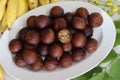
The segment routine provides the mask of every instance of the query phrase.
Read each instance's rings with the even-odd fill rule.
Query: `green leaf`
[[[103,72],[96,74],[91,78],[88,80],[112,80],[112,79],[104,70]]]
[[[104,63],[105,63],[113,60],[117,58],[117,55],[113,49],[112,49],[108,56],[101,62]]]
[[[98,73],[102,72],[102,68],[99,66],[96,67],[88,72],[84,74],[83,75],[76,78],[70,80],[87,80],[92,77],[94,73]]]
[[[114,22],[116,29],[117,34],[116,35],[116,40],[114,46],[120,45],[120,39],[119,41],[120,37],[120,19],[116,20]]]
[[[107,73],[104,75],[104,79],[102,80],[113,80]]]
[[[96,67],[92,69],[92,70],[85,74],[89,75],[94,73],[98,73],[102,72],[102,68],[99,66]]]
[[[115,19],[114,23],[117,29],[120,29],[120,19],[116,20]]]
[[[91,78],[88,80],[103,80],[106,73],[107,72],[102,71],[104,72],[99,73],[95,75]]]
[[[114,80],[120,80],[120,58],[119,58],[115,60],[111,65],[109,69],[109,72],[108,73],[110,77]]]
[[[89,79],[86,75],[83,75],[81,76],[70,80],[88,80]]]
[[[117,34],[116,35],[116,40],[114,46],[120,45],[120,29],[116,29]]]

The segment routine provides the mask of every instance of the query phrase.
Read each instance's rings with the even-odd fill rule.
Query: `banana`
[[[8,26],[7,25],[6,15],[7,15],[5,11],[5,13],[1,23],[1,33],[3,34],[5,30],[6,30]]]
[[[28,5],[30,9],[34,9],[34,8],[38,7],[38,0],[28,0]]]
[[[0,73],[3,74],[4,74],[4,72],[2,66],[0,64]]]
[[[50,0],[51,3],[54,3],[60,1],[58,0]]]
[[[8,29],[11,29],[12,27],[13,22],[14,22],[17,17],[18,9],[18,0],[9,0],[7,5],[6,18]]]
[[[39,0],[40,4],[41,5],[45,5],[50,3],[50,1],[48,0]]]
[[[18,0],[18,12],[17,17],[19,17],[28,11],[28,4],[27,0]]]
[[[0,21],[1,21],[5,12],[6,8],[7,0],[0,0]]]
[[[4,72],[0,64],[0,80],[5,80],[4,77]]]

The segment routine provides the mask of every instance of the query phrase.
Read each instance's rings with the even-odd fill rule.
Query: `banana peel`
[[[51,2],[48,0],[39,0],[41,6],[44,5],[49,4]]]
[[[7,28],[8,28],[7,24],[6,15],[7,15],[5,11],[5,13],[1,23],[1,33],[2,35]]]
[[[54,3],[60,1],[58,0],[50,0],[50,3]]]
[[[4,71],[1,65],[0,66],[0,80],[5,80],[4,75]]]
[[[28,11],[28,4],[27,0],[18,0],[18,11],[17,18],[24,14]]]
[[[30,10],[35,8],[38,7],[38,0],[28,0],[28,5]],[[45,0],[43,0],[43,1],[44,1]]]
[[[11,29],[12,28],[12,24],[13,24],[17,17],[18,9],[18,0],[9,0],[7,5],[6,18],[7,23],[8,27],[8,29]]]
[[[6,10],[6,8],[7,0],[0,0],[0,21],[1,21]]]

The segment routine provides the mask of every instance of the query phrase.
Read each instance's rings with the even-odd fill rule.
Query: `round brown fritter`
[[[97,50],[98,42],[97,40],[93,38],[89,38],[89,40],[88,40],[86,45],[85,46],[85,50],[90,53],[92,53]]]
[[[53,27],[56,32],[57,30],[57,32],[62,29],[67,28],[67,23],[65,19],[63,18],[57,18],[55,19],[53,25],[54,23],[54,27]]]
[[[58,6],[55,6],[51,8],[50,12],[50,16],[54,18],[62,17],[64,13],[64,11],[62,7]]]
[[[77,48],[73,49],[72,53],[72,57],[73,61],[78,62],[84,59],[85,59],[86,55],[86,53],[84,49],[80,48]]]
[[[30,64],[30,66],[31,70],[35,71],[39,71],[43,69],[44,66],[42,58],[38,58],[36,62],[32,64]]]
[[[44,44],[48,44],[52,43],[55,39],[55,34],[53,30],[54,29],[49,28],[45,28],[47,29],[44,29],[40,32],[41,40]]]
[[[72,25],[75,29],[80,30],[84,30],[86,27],[86,22],[84,18],[76,17],[74,17],[72,21]]]
[[[35,21],[36,25],[39,29],[42,29],[46,27],[50,24],[50,20],[49,17],[48,17],[44,15],[39,15],[36,19]]]
[[[50,56],[54,57],[55,58],[60,58],[61,57],[63,53],[63,49],[61,45],[59,44],[53,43],[55,44],[52,44],[49,48],[49,52]]]
[[[32,64],[36,62],[38,58],[37,52],[36,51],[31,49],[28,49],[24,51],[23,55],[24,61],[28,64]]]
[[[23,49],[23,45],[21,40],[17,39],[14,39],[10,41],[9,46],[9,50],[14,54],[15,54]]]
[[[44,61],[44,65],[45,67],[48,71],[52,71],[56,70],[59,65],[59,63],[57,59],[50,56],[47,56]]]
[[[86,45],[87,39],[85,35],[82,33],[78,32],[74,34],[72,42],[73,47],[79,47],[77,48],[84,47]]]
[[[18,38],[22,40],[25,40],[25,37],[27,33],[29,30],[27,27],[25,27],[21,29],[18,34]]]
[[[83,31],[86,37],[88,38],[92,37],[93,33],[93,28],[89,26],[88,26],[83,30],[85,31]]]
[[[63,29],[59,31],[58,34],[58,38],[61,43],[69,43],[71,41],[72,37],[72,35],[69,29]]]
[[[62,67],[66,68],[71,66],[73,62],[72,58],[71,57],[68,53],[64,53],[60,59],[60,63],[61,67]]]
[[[25,37],[25,41],[30,44],[36,46],[40,41],[40,37],[39,33],[35,30],[29,30],[26,35]]]
[[[83,7],[81,7],[77,9],[75,13],[76,16],[81,17],[85,19],[87,19],[89,15],[89,13],[87,9]]]
[[[27,20],[27,27],[31,29],[37,28],[36,27],[35,21],[37,17],[35,16],[30,16]]]
[[[68,25],[71,25],[72,18],[74,17],[74,14],[70,12],[68,12],[64,14],[64,18],[67,22]]]
[[[23,53],[20,52],[16,54],[14,60],[15,64],[20,67],[25,67],[27,65],[25,61],[24,62]]]
[[[101,14],[97,12],[93,12],[95,13],[90,14],[88,21],[89,19],[89,25],[94,28],[99,27],[101,24],[102,26],[103,20],[103,18]]]

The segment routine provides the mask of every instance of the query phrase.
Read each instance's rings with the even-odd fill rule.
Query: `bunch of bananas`
[[[0,0],[0,20],[1,24],[0,28],[1,26],[0,30],[1,28],[1,33],[3,33],[7,28],[9,29],[13,28],[11,27],[15,20],[22,15],[28,11],[37,7],[40,5],[45,5],[51,3],[59,1],[57,0]]]
[[[0,80],[5,80],[4,77],[4,72],[0,64]]]

